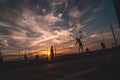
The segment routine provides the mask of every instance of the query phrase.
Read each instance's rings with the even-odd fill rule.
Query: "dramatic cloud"
[[[94,31],[94,29],[97,26],[102,28],[100,24],[105,25],[112,21],[107,20],[107,17],[111,17],[112,14],[106,17],[106,23],[102,24],[104,21],[105,23],[105,16],[101,15],[102,11],[107,14],[108,12],[102,8],[105,8],[105,1],[103,0],[96,0],[95,2],[91,1],[75,0],[19,0],[21,1],[15,0],[1,0],[0,3],[0,47],[5,48],[9,48],[7,49],[13,48],[11,49],[16,49],[20,48],[20,49],[24,48],[33,49],[38,49],[43,47],[47,47],[53,45],[60,44],[65,42],[70,41],[75,39],[75,37],[79,37],[80,35],[79,31],[83,30],[82,31],[82,35],[86,36],[86,32],[88,33]],[[95,35],[90,36],[93,37],[97,35]]]

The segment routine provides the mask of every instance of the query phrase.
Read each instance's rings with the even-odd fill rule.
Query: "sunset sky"
[[[44,47],[48,47],[52,45],[55,45],[70,41],[76,39],[74,38],[79,36],[79,31],[82,31],[82,35],[85,36],[91,33],[92,33],[109,28],[111,24],[116,27],[118,27],[117,19],[115,14],[114,9],[112,2],[112,0],[0,0],[0,48],[5,49],[25,49],[23,48],[30,49],[39,49]],[[97,35],[92,35],[92,37],[93,37]]]

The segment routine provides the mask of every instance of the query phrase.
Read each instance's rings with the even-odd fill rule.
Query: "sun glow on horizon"
[[[38,1],[32,0],[26,0],[28,1],[23,0],[17,1],[15,0],[11,1],[5,0],[1,0],[0,3],[2,5],[0,8],[0,48],[5,55],[8,54],[12,54],[24,56],[22,55],[26,54],[32,56],[38,55],[50,58],[50,46],[56,45],[55,46],[56,48],[55,55],[69,54],[71,53],[78,52],[78,46],[75,47],[75,42],[76,37],[78,37],[82,36],[83,38],[81,39],[85,50],[85,48],[93,49],[97,49],[101,48],[100,44],[101,43],[96,41],[102,41],[104,37],[105,38],[104,42],[107,44],[107,48],[109,45],[111,48],[113,41],[114,43],[112,33],[110,29],[108,30],[106,29],[110,28],[110,24],[112,24],[113,28],[117,27],[118,25],[115,15],[113,12],[113,6],[110,4],[113,2],[107,3],[106,4],[106,0],[95,0],[97,1],[93,2],[89,0],[90,4],[89,5],[86,1],[78,0],[36,0]],[[119,29],[116,28],[116,31],[114,28],[114,30],[118,43],[120,43]],[[75,2],[79,2],[79,4],[77,3]],[[102,33],[100,32],[98,31],[102,31]],[[73,43],[70,42],[74,41]],[[16,4],[14,5],[11,4]]]

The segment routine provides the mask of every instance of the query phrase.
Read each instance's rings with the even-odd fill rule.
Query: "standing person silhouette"
[[[39,56],[40,55],[36,54],[36,60],[39,60]]]
[[[81,34],[80,38],[76,37],[76,41],[75,46],[76,46],[78,42],[78,52],[81,53],[83,52],[83,45],[81,40],[82,36]],[[82,31],[78,32],[81,33],[81,32]]]
[[[3,59],[1,49],[0,52],[0,62],[3,62]]]
[[[29,60],[27,59],[27,55],[25,53],[24,57],[25,61]]]
[[[90,52],[88,48],[86,48],[86,52],[89,53]]]
[[[54,51],[53,46],[51,46],[50,53],[50,57],[53,61],[54,57]]]
[[[105,49],[106,47],[105,43],[104,43],[102,40],[100,44],[102,49]]]

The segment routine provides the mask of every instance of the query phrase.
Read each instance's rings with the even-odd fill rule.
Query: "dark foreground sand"
[[[24,62],[20,62],[4,63],[0,64],[0,80],[120,80],[119,76],[120,70],[120,65],[119,67],[120,61],[120,47],[117,47],[117,48],[103,50],[101,51],[90,52],[92,53],[88,54],[89,53],[82,55],[72,55],[59,57],[55,59],[56,60],[52,62],[42,61],[38,61]]]

